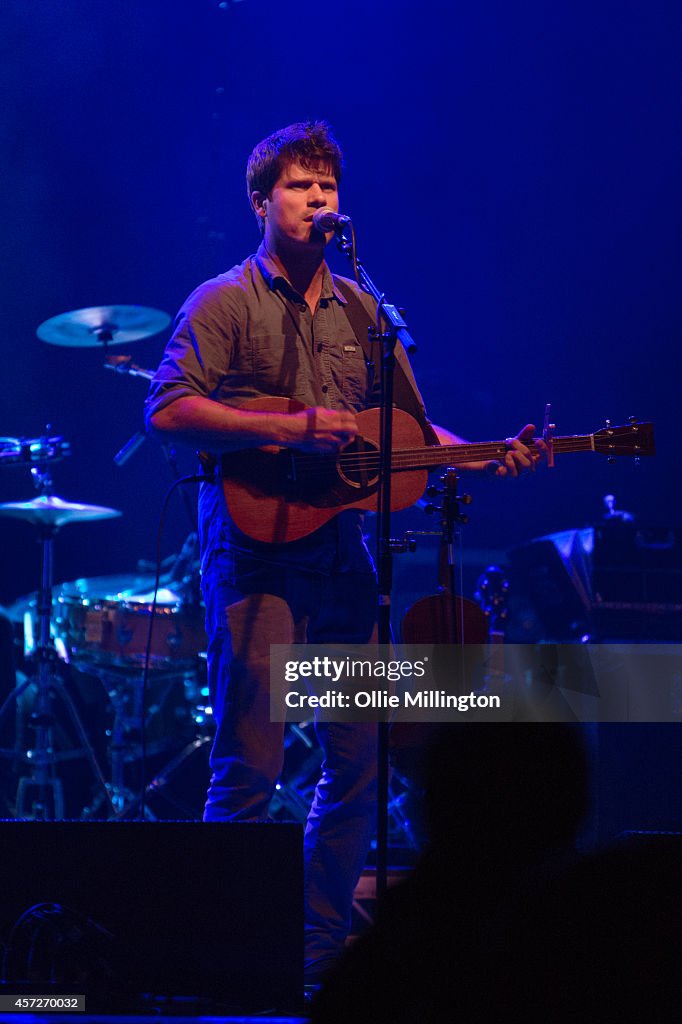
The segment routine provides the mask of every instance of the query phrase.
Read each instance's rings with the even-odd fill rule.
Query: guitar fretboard
[[[459,465],[480,461],[503,459],[510,447],[504,440],[495,442],[465,443],[450,445],[442,445],[428,446],[422,449],[394,450],[392,461],[392,470],[427,468],[431,468],[448,463]],[[576,436],[556,437],[552,441],[555,454],[595,450],[594,435],[574,435]]]

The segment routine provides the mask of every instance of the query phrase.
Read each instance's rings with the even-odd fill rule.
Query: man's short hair
[[[340,183],[343,159],[341,149],[332,134],[330,126],[324,121],[308,121],[294,123],[275,132],[257,144],[247,161],[246,178],[249,201],[253,192],[258,191],[269,197],[285,166],[296,162],[306,169],[316,169],[321,165],[329,167],[336,181]],[[265,227],[259,217],[258,222],[262,232]]]

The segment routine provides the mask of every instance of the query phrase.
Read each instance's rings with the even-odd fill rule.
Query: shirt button
[[[324,394],[326,394],[327,393],[329,389],[327,385],[323,385],[321,389]]]

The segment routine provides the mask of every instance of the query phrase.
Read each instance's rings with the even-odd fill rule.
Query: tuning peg
[[[469,522],[469,518],[467,515],[461,514],[456,517],[457,521],[463,525],[465,525]]]
[[[424,508],[424,512],[428,515],[432,515],[436,511],[441,511],[438,507],[432,503],[428,503]]]
[[[465,494],[460,496],[457,496],[456,500],[465,505],[471,504],[473,500],[472,496],[469,494]]]
[[[435,497],[442,492],[440,490],[436,485],[429,485],[426,490],[426,495],[431,498]]]

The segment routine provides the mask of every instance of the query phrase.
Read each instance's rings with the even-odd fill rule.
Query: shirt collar
[[[296,293],[288,279],[283,275],[275,262],[265,247],[264,243],[261,243],[255,257],[256,262],[263,277],[271,290],[276,290],[284,285],[286,291]],[[348,302],[336,286],[326,261],[323,265],[323,273],[322,288],[320,298],[328,300],[334,298],[344,307]]]

